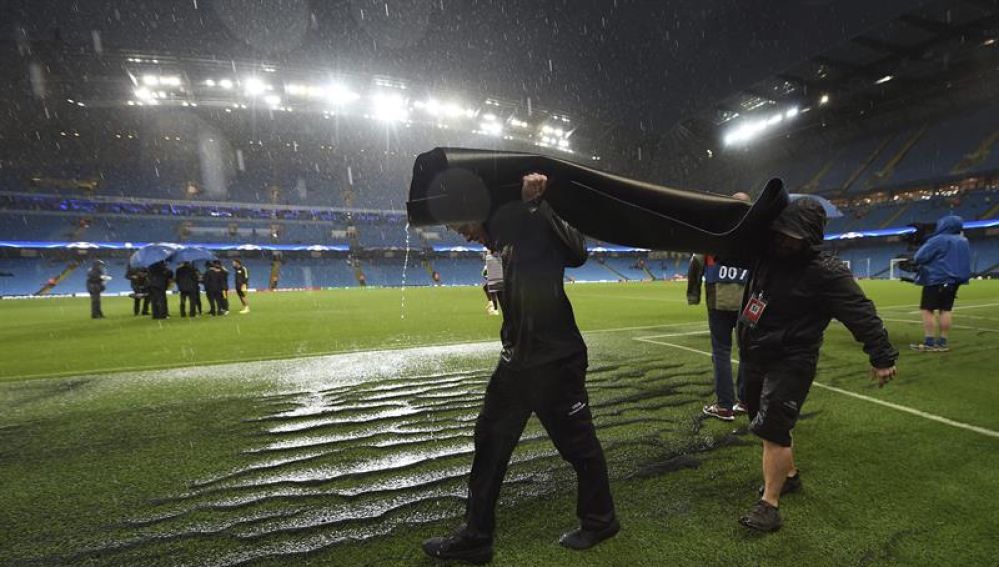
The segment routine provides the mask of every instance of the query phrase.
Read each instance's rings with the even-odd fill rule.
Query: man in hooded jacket
[[[848,268],[831,254],[817,250],[823,239],[826,216],[823,206],[813,199],[801,198],[790,203],[773,223],[769,248],[756,260],[746,291],[737,331],[751,432],[763,439],[763,467],[764,484],[760,491],[760,499],[740,521],[744,526],[766,532],[775,531],[782,525],[778,510],[780,495],[801,490],[801,478],[794,464],[791,434],[814,377],[825,330],[833,317],[844,324],[868,355],[874,377],[881,387],[894,376],[898,352],[889,341],[888,334],[872,303],[864,294]]]
[[[918,268],[915,282],[923,287],[920,305],[924,330],[924,343],[911,345],[913,349],[922,352],[939,352],[949,350],[948,337],[952,321],[951,313],[959,286],[968,283],[971,273],[970,248],[967,238],[962,235],[963,219],[955,214],[941,217],[934,233],[917,251],[913,259]]]

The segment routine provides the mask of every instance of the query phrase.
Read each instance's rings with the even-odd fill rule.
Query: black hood
[[[827,220],[825,211],[822,205],[814,199],[806,198],[800,198],[789,203],[771,224],[772,230],[797,239],[803,240],[813,249],[823,243],[825,225]]]

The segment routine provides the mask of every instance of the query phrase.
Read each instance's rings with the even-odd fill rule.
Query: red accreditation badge
[[[758,292],[750,298],[742,312],[741,319],[745,324],[751,327],[755,327],[762,316],[767,306],[767,302],[763,297],[763,292]]]

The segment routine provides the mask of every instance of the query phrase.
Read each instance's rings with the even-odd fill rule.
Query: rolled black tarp
[[[564,220],[591,238],[619,245],[660,250],[699,252],[730,256],[743,255],[764,244],[771,222],[787,204],[788,198],[780,179],[771,179],[752,204],[725,196],[672,188],[634,180],[563,160],[534,154],[458,148],[436,148],[417,157],[407,207],[409,224],[416,226],[485,222],[500,205],[520,198],[521,177],[535,171],[549,176],[549,185],[544,197]]]

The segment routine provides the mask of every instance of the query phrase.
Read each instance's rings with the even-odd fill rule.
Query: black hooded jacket
[[[738,331],[741,356],[751,361],[767,362],[793,356],[817,357],[825,330],[833,317],[843,323],[863,346],[872,366],[883,369],[893,366],[899,354],[889,341],[888,334],[873,304],[864,294],[848,268],[833,255],[817,250],[822,242],[826,216],[821,204],[812,199],[804,198],[790,203],[772,224],[772,231],[805,240],[809,247],[794,257],[777,257],[771,249],[756,262],[751,280],[746,287],[746,300],[762,293],[766,306],[756,325],[752,326],[740,319]]]
[[[555,214],[548,203],[542,202],[536,206],[516,201],[500,207],[485,225],[492,240],[491,249],[500,254],[503,261],[504,291],[500,298],[504,320],[500,331],[503,345],[502,362],[514,368],[523,368],[556,361],[586,351],[586,347],[575,321],[572,308],[564,290],[564,268],[581,266],[587,259],[584,237]]]

